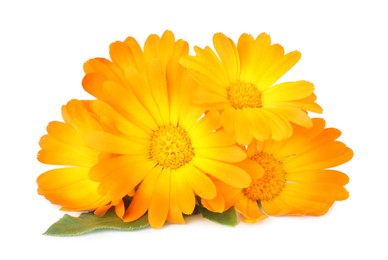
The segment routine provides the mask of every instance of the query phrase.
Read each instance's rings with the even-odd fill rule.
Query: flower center
[[[285,175],[286,173],[281,162],[275,159],[272,155],[264,153],[260,153],[249,158],[262,166],[264,170],[264,176],[259,179],[253,179],[250,186],[243,190],[244,194],[250,199],[258,201],[266,201],[270,200],[278,195],[282,191],[284,187],[286,182]]]
[[[184,129],[178,126],[165,125],[156,130],[153,134],[151,138],[150,153],[150,157],[163,167],[166,168],[176,169],[182,166],[191,161],[194,155],[194,150],[190,138],[187,133]]]
[[[250,108],[259,108],[262,106],[261,97],[261,93],[255,85],[251,83],[237,81],[237,82],[227,87],[227,98],[231,104],[235,109]]]

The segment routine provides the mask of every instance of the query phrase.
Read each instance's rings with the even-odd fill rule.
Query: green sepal
[[[238,223],[237,215],[235,210],[234,207],[233,207],[226,211],[222,213],[217,213],[210,211],[203,207],[200,207],[200,210],[203,217],[212,221],[215,222],[225,225],[232,226],[236,226]]]
[[[50,226],[44,234],[46,235],[59,236],[71,236],[82,235],[93,231],[100,230],[113,230],[130,231],[142,229],[149,227],[148,219],[146,215],[135,221],[131,222],[123,222],[123,220],[118,217],[113,209],[111,209],[103,216],[99,217],[91,213],[83,213],[78,217],[74,217],[66,214],[59,220]]]

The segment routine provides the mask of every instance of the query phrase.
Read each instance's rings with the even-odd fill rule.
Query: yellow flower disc
[[[153,133],[151,138],[150,153],[151,158],[160,164],[162,167],[167,168],[176,169],[182,166],[191,161],[194,155],[194,150],[190,138],[187,133],[184,129],[178,126],[165,125],[161,127]]]
[[[250,108],[259,108],[262,106],[261,99],[261,93],[257,87],[253,84],[252,83],[242,82],[239,81],[227,87],[227,97],[230,103],[235,109]]]
[[[286,173],[281,162],[275,159],[272,155],[264,153],[259,153],[250,158],[252,160],[256,162],[262,166],[264,170],[264,176],[259,179],[253,179],[251,185],[243,190],[244,194],[249,198],[253,200],[266,201],[270,200],[279,194],[283,189],[285,185],[286,180],[285,175]]]

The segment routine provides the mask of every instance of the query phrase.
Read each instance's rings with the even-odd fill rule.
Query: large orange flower
[[[254,138],[261,141],[268,139],[282,140],[292,136],[292,123],[305,127],[311,127],[312,123],[306,111],[321,112],[320,106],[315,103],[314,87],[312,83],[302,80],[298,81],[275,84],[285,73],[297,63],[301,55],[297,50],[285,55],[282,46],[272,43],[268,34],[261,34],[255,39],[249,34],[241,34],[237,45],[222,33],[216,33],[213,39],[214,46],[217,54],[209,47],[203,49],[195,47],[196,56],[186,56],[181,59],[181,63],[190,70],[192,75],[201,85],[196,95],[196,103],[207,108],[221,111],[221,122],[226,131],[235,135],[238,143],[248,145]]]
[[[87,101],[71,100],[68,104],[62,107],[62,113],[64,122],[54,121],[49,124],[47,128],[48,134],[43,136],[40,141],[41,149],[38,154],[38,160],[43,163],[50,164],[68,166],[50,170],[40,175],[37,180],[38,186],[38,193],[45,196],[51,202],[62,206],[62,210],[77,211],[86,211],[95,210],[97,214],[102,214],[113,205],[116,205],[116,212],[122,217],[124,210],[124,205],[121,198],[113,201],[98,192],[98,183],[89,178],[89,171],[98,161],[102,157],[109,157],[109,155],[102,155],[99,151],[87,146],[84,139],[87,133],[105,128],[92,112],[91,107],[96,101]]]
[[[248,173],[236,164],[253,164],[246,157],[246,153],[235,144],[235,139],[222,130],[218,112],[212,111],[204,115],[205,109],[191,105],[191,95],[198,85],[178,62],[179,57],[188,53],[187,43],[181,40],[176,42],[173,34],[167,30],[161,38],[153,34],[145,41],[144,52],[133,38],[129,38],[124,42],[116,42],[111,45],[111,61],[104,59],[91,60],[85,64],[86,75],[83,81],[84,88],[93,95],[109,104],[113,109],[104,106],[96,107],[94,111],[103,118],[109,118],[117,133],[106,131],[97,131],[86,136],[88,144],[96,149],[116,156],[99,162],[90,172],[90,177],[99,183],[99,192],[113,201],[120,199],[133,189],[137,190],[124,216],[124,221],[132,221],[138,219],[147,212],[150,225],[155,228],[161,227],[167,221],[175,223],[184,223],[183,214],[192,214],[196,203],[195,196],[212,200],[216,195],[216,189],[209,175],[237,188],[246,188],[251,180]]]
[[[340,131],[334,128],[325,128],[325,121],[321,119],[313,119],[313,127],[308,129],[295,125],[293,137],[283,141],[274,141],[254,142],[247,147],[248,158],[263,168],[256,174],[250,173],[252,181],[249,187],[241,189],[234,188],[217,181],[217,188],[221,195],[222,199],[207,201],[203,199],[203,204],[211,210],[226,209],[235,206],[236,210],[242,215],[244,221],[253,222],[263,219],[268,215],[274,216],[285,215],[311,215],[318,216],[326,213],[335,201],[348,199],[348,193],[344,186],[348,181],[347,175],[339,171],[330,168],[340,165],[350,160],[353,155],[353,151],[343,143],[335,140],[340,136]],[[220,203],[225,203],[225,207],[220,206]],[[265,175],[261,178],[263,171]]]

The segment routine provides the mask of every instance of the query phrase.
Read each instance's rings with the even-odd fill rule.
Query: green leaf
[[[218,213],[212,212],[203,207],[201,207],[200,210],[202,214],[203,217],[208,219],[214,222],[220,223],[221,224],[230,226],[234,226],[238,224],[237,215],[235,210],[234,207],[233,207],[226,211],[222,213]]]
[[[59,220],[50,226],[44,234],[46,235],[61,236],[72,236],[85,234],[97,230],[108,230],[106,229],[128,231],[143,229],[149,227],[148,219],[146,215],[139,219],[133,222],[123,222],[115,213],[113,209],[110,209],[104,216],[100,217],[96,216],[92,213],[83,213],[78,217],[74,217],[66,214]]]

